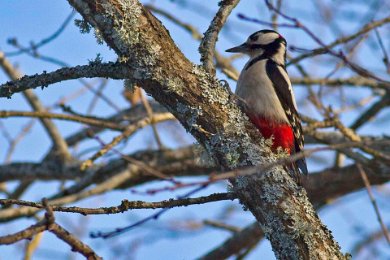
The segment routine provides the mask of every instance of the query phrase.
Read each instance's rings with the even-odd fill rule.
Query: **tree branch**
[[[4,84],[0,85],[0,97],[5,97],[10,98],[14,94],[29,89],[33,89],[39,87],[44,88],[51,84],[57,83],[62,81],[82,78],[86,77],[87,78],[100,77],[118,79],[125,79],[132,76],[132,72],[130,68],[119,63],[108,62],[110,63],[92,63],[89,65],[85,65],[73,67],[65,67],[49,73],[45,72],[41,74],[37,74],[32,76],[24,76],[17,80],[11,81]]]
[[[206,71],[212,75],[215,75],[215,67],[213,63],[214,59],[215,47],[218,36],[219,33],[226,21],[231,12],[234,8],[239,2],[239,0],[224,0],[219,3],[220,7],[217,13],[214,18],[211,22],[209,27],[205,33],[199,47],[199,51],[201,55],[201,61]]]
[[[225,241],[225,242],[198,259],[203,260],[226,259],[233,255],[237,254],[245,248],[250,248],[254,246],[264,237],[264,233],[263,233],[259,224],[255,222]]]
[[[372,22],[370,22],[364,26],[358,31],[348,36],[342,37],[325,46],[315,49],[308,53],[299,56],[290,60],[287,66],[291,64],[297,63],[306,58],[311,57],[318,55],[327,53],[330,49],[340,44],[349,42],[350,41],[355,39],[360,36],[369,32],[374,29],[383,25],[390,22],[390,17],[387,17],[380,20]]]
[[[95,118],[63,114],[58,114],[44,111],[42,112],[17,111],[12,111],[0,110],[0,118],[19,117],[43,118],[45,118],[64,120],[74,122],[81,123],[92,126],[108,129],[120,131],[124,130],[125,127],[116,123],[105,120],[100,120]]]
[[[229,97],[229,92],[201,68],[190,63],[183,55],[171,39],[167,31],[156,18],[152,15],[136,0],[122,2],[107,0],[97,2],[90,0],[69,0],[70,4],[93,26],[98,29],[106,43],[131,67],[137,69],[132,80],[140,85],[158,101],[166,106],[192,135],[198,140],[221,166],[227,169],[233,169],[239,166],[260,164],[277,158],[261,140],[259,134]],[[298,187],[286,171],[278,167],[271,171],[257,175],[245,176],[232,181],[235,191],[243,204],[249,209],[263,226],[264,233],[270,241],[278,258],[302,258],[309,257],[316,258],[320,256],[328,258],[336,257],[343,258],[339,247],[329,232],[321,223],[309,202],[303,189]]]
[[[292,77],[291,80],[292,83],[298,85],[309,85],[314,84],[332,86],[342,86],[346,85],[353,86],[365,86],[369,87],[373,89],[379,89],[390,90],[390,85],[386,82],[380,82],[375,80],[362,77],[341,78],[339,79],[317,78],[306,77],[300,78]]]
[[[50,137],[53,143],[55,150],[58,154],[60,161],[64,162],[70,159],[71,157],[70,153],[69,153],[67,144],[58,129],[52,121],[46,118],[41,118],[40,120],[46,131]],[[21,73],[13,67],[11,63],[5,57],[3,52],[0,51],[0,65],[9,77],[11,80],[16,81],[22,77]],[[24,89],[23,95],[27,101],[34,111],[41,112],[46,112],[45,108],[36,95],[33,91],[29,89]],[[0,97],[3,89],[0,85]]]
[[[46,211],[44,219],[37,223],[19,232],[6,236],[0,237],[0,244],[11,244],[24,239],[30,239],[35,235],[46,230],[48,230],[56,235],[60,239],[62,240],[70,246],[71,246],[72,250],[80,253],[88,259],[101,259],[89,246],[85,244],[69,232],[59,225],[60,224],[55,223],[55,219],[52,208],[48,203],[46,199],[43,199],[41,206],[46,209]]]
[[[186,206],[226,200],[233,200],[237,197],[232,193],[216,193],[211,195],[194,198],[173,199],[156,202],[134,201],[123,200],[120,205],[116,206],[109,207],[93,208],[71,207],[56,206],[56,205],[51,206],[53,211],[78,213],[84,215],[116,214],[118,213],[122,213],[129,210],[136,209],[146,209],[169,208]],[[12,205],[17,205],[31,207],[39,209],[45,208],[43,204],[28,201],[9,199],[0,199],[0,204],[5,206]]]

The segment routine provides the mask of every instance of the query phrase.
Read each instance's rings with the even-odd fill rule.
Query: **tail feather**
[[[308,175],[308,171],[306,162],[305,158],[303,158],[296,161],[297,168],[298,167],[302,174],[307,175]]]
[[[295,180],[298,185],[302,185],[302,179],[303,177],[308,175],[308,172],[306,163],[305,158],[302,158],[291,164],[285,167],[286,171],[290,173],[291,177]]]

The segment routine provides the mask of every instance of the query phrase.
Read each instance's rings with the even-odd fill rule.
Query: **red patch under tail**
[[[252,123],[256,125],[263,137],[267,139],[271,138],[273,135],[273,141],[272,150],[275,151],[279,146],[287,150],[290,155],[294,148],[294,136],[293,131],[291,127],[288,123],[283,123],[271,121],[263,117],[255,116],[249,116]]]

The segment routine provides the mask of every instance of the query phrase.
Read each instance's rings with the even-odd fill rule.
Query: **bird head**
[[[284,57],[285,55],[287,43],[285,39],[281,35],[275,31],[271,30],[261,30],[256,32],[249,36],[247,40],[242,44],[232,48],[226,50],[226,52],[237,53],[241,53],[249,55],[251,57],[255,57],[261,55],[265,55],[272,58],[274,56],[280,55]]]

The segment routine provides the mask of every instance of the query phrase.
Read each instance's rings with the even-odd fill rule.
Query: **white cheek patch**
[[[266,45],[271,43],[280,37],[279,34],[272,32],[268,32],[270,33],[260,34],[256,42],[256,44],[259,44]]]

